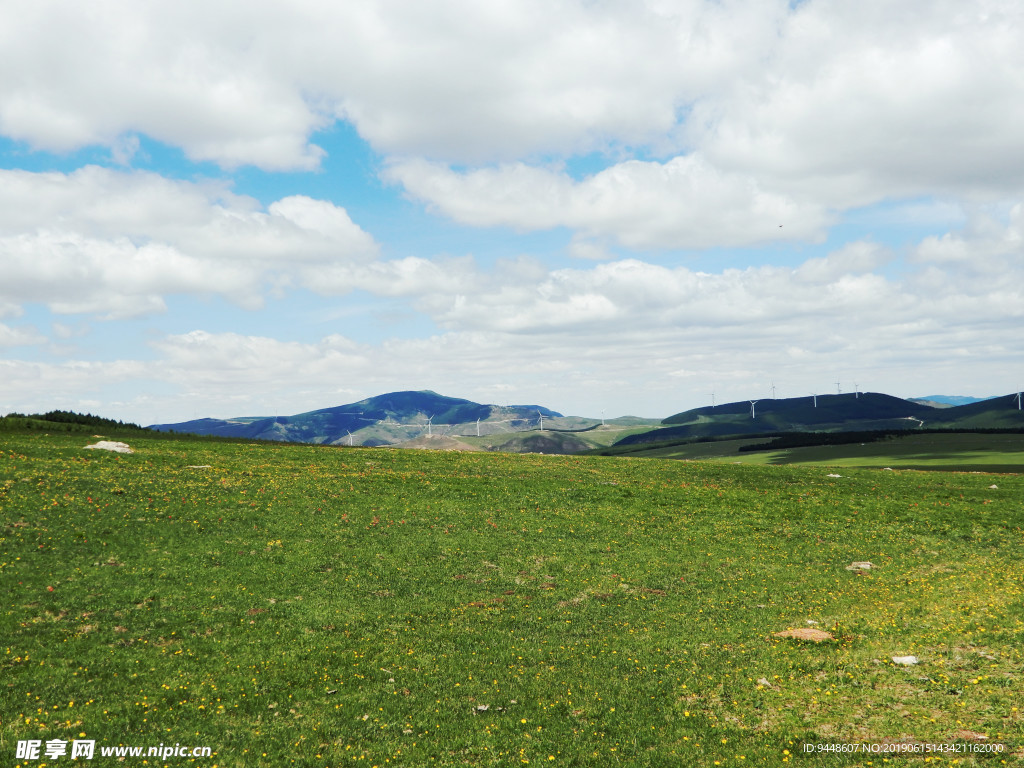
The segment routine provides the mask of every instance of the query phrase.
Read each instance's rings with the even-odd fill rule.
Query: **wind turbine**
[[[754,419],[756,418],[756,412],[755,408],[756,404],[759,400],[757,401],[749,401],[751,404],[751,418]]]
[[[602,409],[602,417],[601,422],[602,420],[602,426],[605,426],[605,409]]]
[[[715,394],[716,393],[713,392],[709,393],[711,398],[712,409],[716,408],[715,407]]]
[[[1016,396],[1016,397],[1018,404],[1018,410],[1022,410],[1021,405],[1022,392],[1018,392]]]
[[[841,394],[841,385],[839,381],[836,382],[837,388],[837,394]]]
[[[544,416],[542,412],[538,411],[539,418],[540,424],[540,431],[544,431]]]
[[[353,438],[352,434],[350,430],[346,430],[348,431],[349,445],[351,448],[353,445]]]
[[[428,419],[428,437],[433,435],[432,434],[432,414]]]
[[[477,418],[476,423],[476,436],[480,438],[480,420],[481,419]]]
[[[772,394],[772,399],[775,399],[776,395],[775,396],[776,388],[773,381],[772,381],[770,385],[770,387]]]
[[[812,397],[814,402],[814,406],[812,407],[816,408],[817,406],[816,398],[816,394],[812,393]]]
[[[855,399],[859,399],[859,387],[857,383],[855,381]]]

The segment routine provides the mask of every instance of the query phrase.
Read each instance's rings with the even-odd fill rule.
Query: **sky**
[[[1018,0],[490,0],[154,0],[0,1],[0,413],[69,409],[147,425],[195,418],[293,414],[411,388],[495,404],[540,404],[569,415],[661,417],[714,402],[871,390],[901,396],[1006,394],[1024,388],[1024,8]]]

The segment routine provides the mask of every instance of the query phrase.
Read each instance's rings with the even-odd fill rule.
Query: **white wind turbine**
[[[1022,396],[1022,392],[1017,392],[1016,397],[1018,405],[1018,410],[1022,410],[1021,404]]]
[[[751,405],[751,418],[754,419],[756,418],[756,412],[755,407],[759,400],[757,401],[749,401]]]
[[[812,393],[813,403],[814,401],[814,406],[812,407],[817,408],[816,395],[815,393]]]

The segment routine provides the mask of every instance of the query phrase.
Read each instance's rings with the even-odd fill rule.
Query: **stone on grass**
[[[869,561],[853,561],[850,565],[846,566],[846,570],[853,571],[868,571],[875,566]]]
[[[912,666],[919,663],[918,657],[911,655],[906,656],[895,656],[891,658],[894,664],[902,666]]]
[[[128,445],[122,442],[110,441],[101,441],[91,445],[85,446],[84,449],[97,449],[129,454],[134,452]]]
[[[833,635],[825,631],[811,628],[796,628],[774,633],[774,637],[785,638],[790,638],[798,640],[816,642],[816,643],[835,639]]]

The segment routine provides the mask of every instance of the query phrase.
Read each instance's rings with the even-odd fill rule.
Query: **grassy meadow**
[[[734,463],[783,465],[788,464],[952,471],[975,471],[1001,473],[1024,473],[1024,433],[978,433],[950,431],[900,435],[872,442],[811,446],[772,450],[740,451],[743,447],[766,444],[769,439],[762,437],[749,437],[701,442],[697,441],[647,447],[641,445],[615,448],[605,453],[636,457],[693,460],[729,461]]]
[[[93,439],[75,434],[0,433],[0,668],[0,752],[6,766],[73,763],[14,759],[18,740],[96,739],[98,765],[119,762],[98,752],[100,746],[176,743],[213,747],[213,758],[124,758],[125,765],[274,766],[654,766],[1016,764],[1024,754],[1024,480],[1022,476],[660,461],[628,458],[457,453],[132,437],[133,455],[82,450]],[[915,757],[803,751],[803,745],[846,742],[1007,744],[1001,756],[956,752]],[[825,629],[835,639],[817,643],[775,637],[791,627]],[[917,666],[898,666],[892,656],[918,656]],[[853,561],[871,561],[870,571],[846,570]]]

